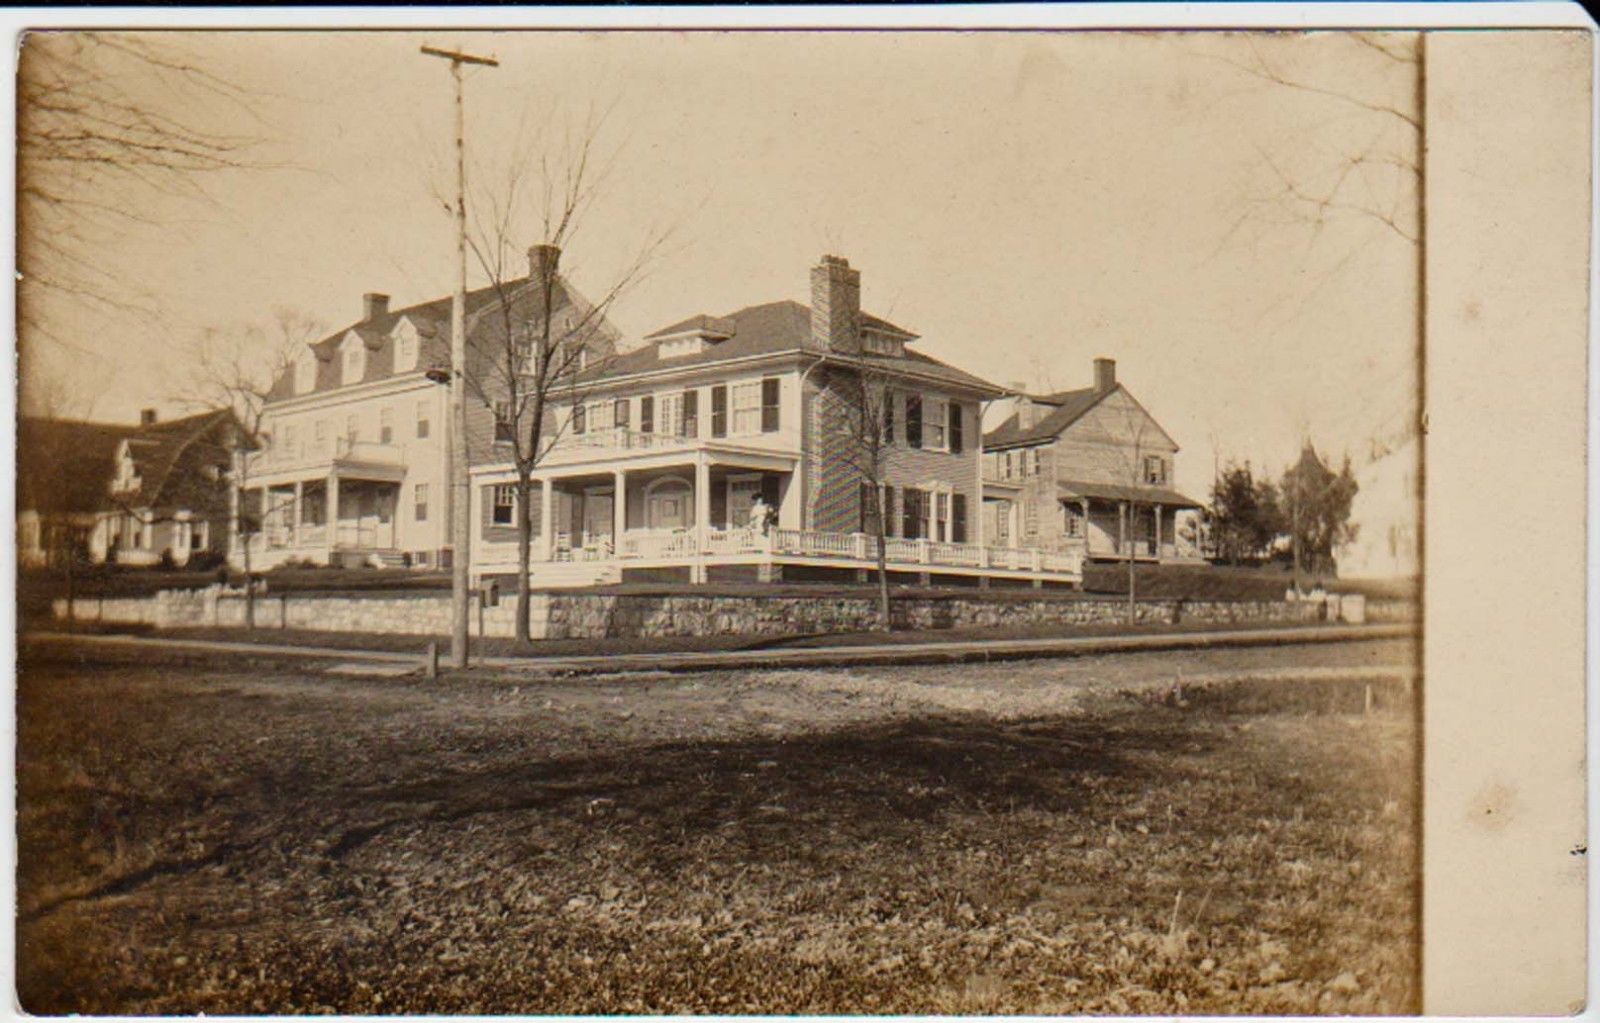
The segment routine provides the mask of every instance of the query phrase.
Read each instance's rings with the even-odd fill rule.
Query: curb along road
[[[941,641],[911,644],[843,646],[779,649],[566,656],[485,657],[474,660],[475,669],[572,675],[644,671],[677,671],[934,664],[1087,656],[1119,653],[1340,642],[1414,637],[1418,632],[1412,624],[1379,624],[1180,632],[1142,635],[1069,637],[1034,639]],[[398,652],[118,635],[81,635],[41,632],[23,635],[26,642],[281,656],[415,665],[421,671],[423,655]]]

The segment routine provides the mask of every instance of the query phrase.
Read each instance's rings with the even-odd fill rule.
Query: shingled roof
[[[757,356],[787,353],[822,352],[813,339],[810,306],[794,301],[785,300],[744,307],[721,318],[699,314],[647,335],[645,345],[613,358],[585,375],[592,381],[603,381],[656,370],[709,365]],[[864,353],[861,358],[899,372],[914,374],[977,390],[998,393],[999,387],[922,353],[907,351],[903,356],[887,356]],[[658,338],[709,328],[714,325],[715,333],[727,334],[726,340],[713,340],[698,352],[662,357]],[[871,314],[861,313],[862,326],[915,339],[913,333]]]
[[[984,448],[990,449],[1031,444],[1052,440],[1116,389],[1102,390],[1091,387],[1038,396],[1029,396],[1033,403],[1052,407],[1031,426],[1024,427],[1019,424],[1018,417],[1015,412],[984,437]]]

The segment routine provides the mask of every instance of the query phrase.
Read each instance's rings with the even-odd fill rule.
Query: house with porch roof
[[[877,562],[877,528],[869,520],[870,485],[845,454],[844,422],[863,375],[888,381],[883,427],[884,469],[877,480],[885,513],[885,556],[892,579],[908,582],[1074,584],[1081,581],[1081,552],[990,545],[982,523],[982,404],[1004,392],[976,376],[915,350],[918,334],[861,309],[861,273],[841,257],[825,256],[810,272],[810,304],[778,300],[719,315],[696,314],[648,334],[639,346],[598,361],[580,374],[569,396],[552,411],[549,450],[540,459],[528,508],[518,508],[515,469],[506,450],[479,439],[472,466],[473,578],[515,585],[518,515],[528,516],[534,533],[532,583],[539,587],[584,585],[629,580],[678,581],[864,579]],[[758,501],[776,513],[765,529],[751,517]]]
[[[1202,561],[1198,517],[1201,504],[1172,488],[1177,444],[1117,378],[1114,359],[1094,359],[1094,383],[1091,387],[1035,396],[1015,389],[1003,420],[984,436],[984,516],[986,533],[998,543],[1019,542],[1049,550],[1078,550],[1095,560]]]
[[[452,559],[450,522],[453,515],[447,422],[452,298],[446,297],[391,310],[388,294],[366,293],[359,320],[306,347],[270,389],[262,414],[258,449],[240,474],[244,519],[259,526],[230,542],[231,562],[242,565],[242,544],[250,543],[253,571],[286,562],[448,568]],[[529,249],[527,276],[467,292],[465,345],[468,382],[488,379],[483,364],[502,355],[503,303],[520,323],[531,321],[543,246]],[[483,457],[495,429],[492,405],[473,394],[467,399],[469,458]],[[593,310],[587,301],[558,275],[551,298],[552,316],[569,320]],[[582,337],[596,363],[613,353],[617,332],[598,318]]]

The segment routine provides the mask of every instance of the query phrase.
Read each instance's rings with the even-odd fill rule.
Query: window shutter
[[[762,432],[777,432],[780,427],[779,390],[779,379],[775,377],[770,377],[762,379],[762,407],[761,414]]]
[[[617,428],[625,430],[630,427],[631,403],[628,398],[617,398],[614,403],[614,423]]]
[[[640,398],[640,432],[645,433],[654,433],[653,410],[653,396],[646,395]]]
[[[727,403],[728,393],[726,385],[719,384],[711,387],[711,436],[715,438],[725,437],[727,433]]]
[[[678,426],[678,436],[693,437],[698,435],[698,391],[694,389],[686,389],[681,396],[682,416]]]
[[[542,520],[542,511],[543,499],[542,486],[536,484],[531,488],[527,507],[528,517],[531,527],[531,535],[536,536],[540,535]]]
[[[585,432],[586,420],[586,407],[580,403],[574,406],[572,417],[572,430],[574,434],[582,434]]]
[[[905,416],[906,442],[911,448],[919,448],[923,447],[922,434],[922,403],[920,395],[908,394],[906,398],[906,412]]]
[[[894,413],[894,391],[885,390],[882,395],[883,437],[883,444],[888,445],[893,444],[895,436]]]
[[[921,492],[913,488],[906,487],[902,491],[902,537],[908,539],[919,539],[919,527]]]
[[[956,543],[967,543],[967,502],[965,493],[954,493],[951,498],[952,505],[951,542]]]
[[[863,481],[858,483],[858,531],[864,533],[871,532],[869,519],[870,515],[870,500],[869,485]]]
[[[949,425],[948,438],[950,452],[957,454],[962,453],[964,440],[963,433],[963,419],[961,407],[957,402],[951,401],[948,406]]]

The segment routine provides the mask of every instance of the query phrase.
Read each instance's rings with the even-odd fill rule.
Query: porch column
[[[227,555],[229,560],[243,555],[239,544],[244,535],[240,526],[240,490],[236,483],[237,475],[229,480],[227,543]]]
[[[301,542],[303,514],[303,482],[298,480],[294,483],[293,512],[292,518],[294,547],[299,547]]]
[[[1011,549],[1020,549],[1021,520],[1021,499],[1012,499],[1007,502],[1009,527],[1008,538]]]
[[[1127,535],[1129,531],[1129,507],[1127,502],[1123,501],[1118,504],[1119,513],[1118,528],[1118,544],[1117,548],[1119,555],[1125,555],[1131,557],[1131,550],[1127,545]]]
[[[1154,508],[1154,554],[1158,561],[1161,556],[1161,548],[1162,532],[1161,528],[1162,510],[1162,505],[1156,504]]]
[[[541,480],[540,536],[542,553],[541,560],[548,562],[553,559],[554,546],[553,481],[548,475]]]
[[[710,513],[710,490],[709,465],[707,457],[703,451],[697,454],[695,470],[694,498],[695,504],[695,559],[691,566],[691,582],[702,583],[706,581],[706,569],[704,559],[707,543],[707,530]]]
[[[626,487],[626,475],[625,470],[614,470],[614,523],[613,548],[615,556],[621,556],[623,537],[626,530],[626,510],[627,506]]]
[[[1089,553],[1090,541],[1090,503],[1086,496],[1079,501],[1082,515],[1081,534],[1084,545],[1085,556]]]
[[[330,473],[327,479],[326,494],[327,511],[325,517],[327,521],[326,531],[327,559],[331,564],[338,542],[339,504],[339,479],[336,473]]]

